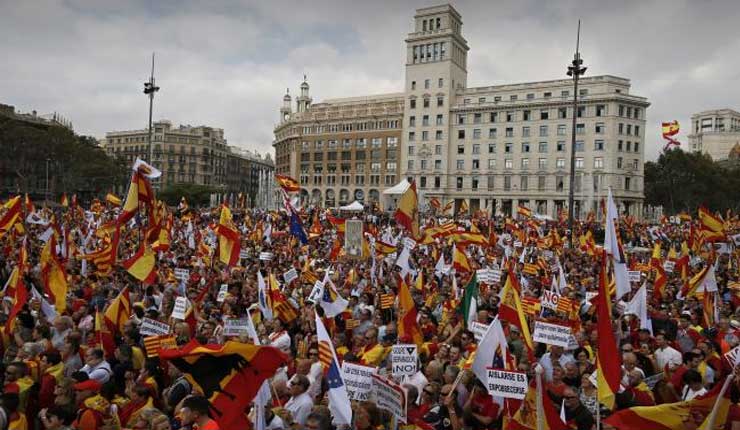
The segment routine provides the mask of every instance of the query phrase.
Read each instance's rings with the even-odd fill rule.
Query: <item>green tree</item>
[[[184,197],[190,206],[207,206],[210,202],[210,195],[216,192],[216,189],[212,187],[202,185],[184,184],[175,184],[167,187],[167,188],[160,192],[158,197],[170,206],[177,206],[180,202],[181,198]]]
[[[740,169],[736,167],[725,167],[714,161],[706,154],[685,152],[679,149],[672,149],[661,154],[656,162],[645,162],[645,189],[646,203],[656,206],[663,206],[665,213],[674,214],[683,211],[694,212],[699,205],[703,204],[710,209],[723,211],[729,208],[737,211],[740,207]]]

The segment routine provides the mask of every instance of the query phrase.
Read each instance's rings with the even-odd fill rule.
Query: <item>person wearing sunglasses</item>
[[[582,404],[578,395],[574,389],[568,386],[563,392],[562,401],[565,407],[565,413],[566,423],[572,428],[574,425],[577,430],[591,430],[595,423],[593,416],[589,410]]]

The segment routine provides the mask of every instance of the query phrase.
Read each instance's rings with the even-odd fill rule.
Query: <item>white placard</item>
[[[476,321],[473,321],[469,329],[474,335],[476,342],[480,342],[483,337],[490,326]]]
[[[417,366],[418,356],[417,345],[413,344],[397,344],[392,347],[391,355],[392,375],[396,378],[410,377],[417,372]]]
[[[217,297],[217,302],[221,303],[222,301],[223,303],[228,293],[228,285],[226,284],[221,284]]]
[[[259,256],[259,260],[266,261],[270,261],[272,260],[274,256],[273,253],[269,252],[260,252]]]
[[[176,319],[183,320],[185,319],[185,314],[187,310],[187,297],[177,297],[172,312],[171,317]]]
[[[533,336],[533,341],[567,348],[569,344],[570,338],[572,335],[572,331],[571,327],[548,323],[540,321],[536,321]]]
[[[724,353],[724,357],[729,361],[727,362],[734,368],[735,364],[740,356],[740,346],[737,346],[725,354]]]
[[[671,273],[674,271],[675,267],[675,263],[674,261],[666,260],[663,265],[664,271],[667,273]]]
[[[181,281],[187,281],[189,278],[189,271],[188,269],[180,268],[175,268],[174,270],[174,274],[175,278]]]
[[[361,258],[363,253],[363,222],[360,220],[348,220],[345,222],[344,243],[344,249],[346,256],[354,258]]]
[[[164,335],[169,334],[170,330],[170,326],[168,324],[155,320],[148,318],[143,318],[139,331],[141,335],[146,336],[153,336]]]
[[[311,303],[315,304],[319,303],[321,296],[323,293],[323,289],[324,285],[322,281],[317,280],[315,283],[313,288],[307,299],[307,301],[311,302]]]
[[[523,245],[521,241],[515,241],[513,244],[513,245],[515,248],[519,248],[523,247]]]
[[[245,259],[249,258],[249,251],[246,249],[241,249],[239,253],[239,259]]]
[[[551,260],[554,256],[553,252],[550,250],[543,250],[542,253],[543,257],[548,260]]]
[[[628,271],[628,278],[630,282],[635,282],[639,283],[641,280],[641,272],[639,271]]]
[[[405,238],[404,239],[404,246],[408,248],[410,249],[408,250],[414,250],[417,244],[412,238],[407,237]]]
[[[248,321],[246,318],[240,319],[233,319],[229,318],[224,320],[224,327],[223,334],[226,336],[239,336],[242,334],[248,334]]]
[[[396,417],[400,421],[406,423],[406,395],[404,390],[399,384],[376,374],[372,374],[373,382],[372,398],[378,408],[388,411]]]
[[[286,271],[283,275],[284,280],[286,285],[291,283],[291,282],[299,277],[299,276],[296,269],[294,268],[289,269],[291,270]]]
[[[501,280],[502,275],[502,271],[500,270],[492,270],[489,272],[490,280],[493,283],[499,283]]]
[[[560,299],[560,295],[551,291],[544,290],[541,299],[541,307],[557,311],[557,306]]]
[[[524,399],[529,388],[527,378],[525,372],[512,372],[499,369],[488,368],[488,390],[489,394],[495,397],[500,397],[518,399]]]
[[[370,400],[373,384],[373,380],[372,375],[377,374],[377,368],[350,363],[346,361],[342,363],[342,375],[347,391],[350,400],[361,401],[366,401]]]
[[[491,283],[490,269],[484,269],[486,268],[482,269],[477,269],[476,274],[477,279],[480,283],[484,283],[489,284]]]

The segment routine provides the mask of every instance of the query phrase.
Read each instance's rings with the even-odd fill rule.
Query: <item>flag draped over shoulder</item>
[[[601,267],[599,277],[599,292],[596,298],[597,302],[597,325],[599,334],[598,339],[597,364],[598,400],[608,407],[613,408],[616,395],[620,390],[621,369],[620,356],[617,347],[617,343],[612,326],[611,307],[608,281],[607,276],[606,254],[602,251]]]
[[[185,374],[189,382],[209,399],[212,415],[222,429],[230,429],[247,428],[246,412],[250,404],[265,380],[271,378],[279,367],[287,363],[287,357],[276,348],[229,341],[222,345],[201,345],[195,341],[191,342],[177,349],[165,349],[160,351],[160,358],[167,360]]]
[[[420,235],[418,216],[418,199],[415,182],[413,180],[409,187],[401,196],[398,201],[398,205],[394,217],[397,222],[409,231],[413,239],[419,239]]]
[[[53,233],[42,250],[40,259],[42,280],[45,291],[49,296],[56,308],[57,312],[62,313],[66,310],[66,298],[68,286],[64,268],[56,256],[56,240]]]
[[[233,223],[233,218],[229,207],[223,203],[221,211],[219,223],[215,230],[218,236],[219,244],[218,243],[219,258],[221,262],[229,266],[236,266],[239,260],[240,248],[240,238],[239,233]]]
[[[341,374],[335,350],[334,351],[332,340],[327,331],[319,315],[315,312],[315,321],[319,346],[319,352],[320,360],[325,369],[328,388],[329,409],[333,418],[333,424],[339,426],[344,424],[348,425],[352,423],[352,408],[349,399],[347,389]]]
[[[400,276],[398,279],[398,310],[399,314],[398,319],[398,333],[399,339],[407,338],[409,342],[413,342],[419,346],[423,343],[423,337],[417,322],[417,311],[408,286]]]

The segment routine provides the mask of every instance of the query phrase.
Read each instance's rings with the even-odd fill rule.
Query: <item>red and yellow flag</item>
[[[60,200],[61,206],[66,208],[69,207],[69,200],[66,194],[67,193],[63,193]]]
[[[499,316],[502,321],[506,321],[519,329],[526,347],[529,355],[532,360],[534,359],[533,348],[534,347],[532,339],[523,306],[520,299],[521,289],[514,273],[509,267],[506,279],[506,281],[501,293],[501,301],[499,309]]]
[[[239,260],[240,248],[240,237],[238,231],[233,223],[233,218],[229,207],[224,203],[221,209],[220,220],[215,229],[218,236],[219,242],[218,246],[219,258],[221,262],[229,266],[236,266]]]
[[[66,310],[66,298],[68,287],[65,270],[56,255],[56,239],[53,233],[42,249],[40,259],[42,280],[45,292],[49,295],[52,303],[54,303],[57,312],[62,313]]]
[[[398,335],[400,340],[414,343],[421,348],[424,339],[417,322],[417,310],[408,286],[399,275],[398,282]]]
[[[131,258],[121,263],[127,272],[146,285],[153,283],[157,277],[156,264],[156,256],[153,250],[145,244],[144,242],[137,253],[135,253]]]
[[[105,198],[105,201],[116,207],[120,206],[122,202],[121,199],[112,193],[108,193]]]
[[[129,320],[131,313],[131,306],[128,288],[126,286],[111,303],[106,310],[104,314],[104,319],[107,326],[111,333],[123,333],[125,323]]]
[[[464,252],[461,251],[456,247],[453,248],[452,262],[452,266],[456,271],[461,272],[467,272],[471,271],[471,267],[466,256]]]
[[[616,340],[612,326],[612,321],[609,285],[607,278],[606,253],[602,251],[599,279],[599,292],[596,298],[597,302],[597,326],[599,334],[598,339],[597,364],[598,398],[601,403],[613,410],[615,402],[615,395],[619,392],[621,375],[621,362]]]
[[[705,242],[723,241],[726,237],[724,230],[724,224],[723,220],[709,211],[703,206],[698,207],[698,217],[701,224],[700,228]]]
[[[21,214],[21,196],[17,196],[13,198],[8,200],[0,209],[6,210],[0,218],[0,238],[6,232],[10,230],[16,223],[19,219]]]
[[[285,192],[295,192],[300,191],[300,186],[299,182],[291,177],[284,175],[276,174],[275,177],[278,184]]]
[[[403,193],[398,202],[398,206],[394,215],[395,220],[409,231],[413,239],[419,239],[420,235],[418,216],[418,199],[415,182],[413,180],[407,190]]]
[[[527,206],[518,205],[517,208],[517,214],[523,217],[528,218],[532,216],[532,210],[526,207]]]

